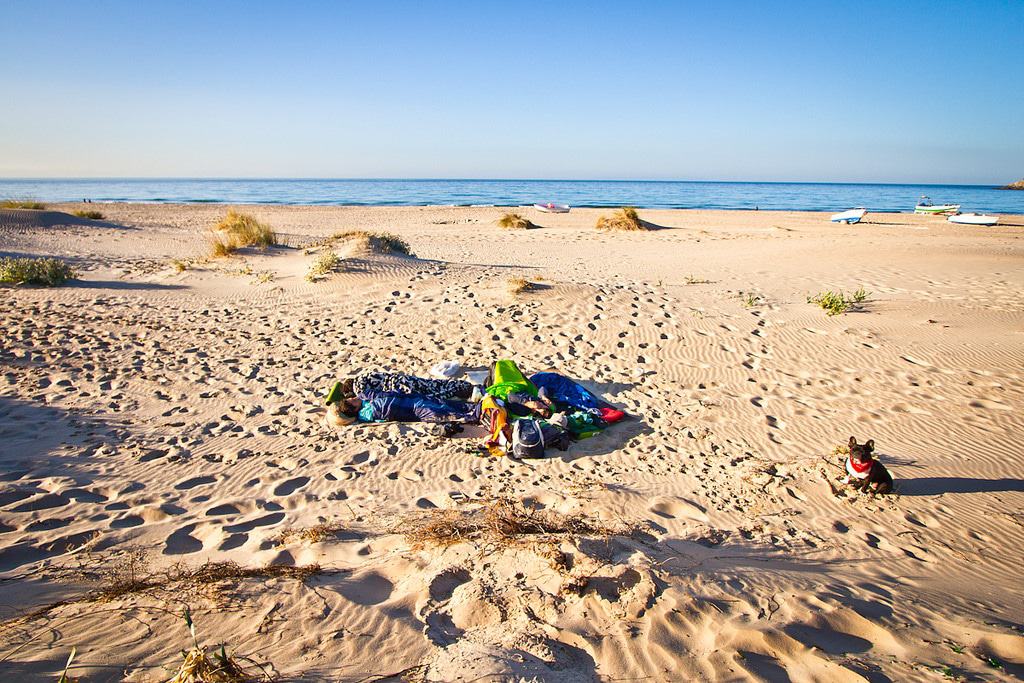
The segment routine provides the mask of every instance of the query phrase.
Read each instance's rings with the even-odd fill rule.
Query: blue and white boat
[[[867,211],[865,208],[856,208],[850,210],[832,215],[830,220],[833,222],[851,224],[857,223],[862,220]]]

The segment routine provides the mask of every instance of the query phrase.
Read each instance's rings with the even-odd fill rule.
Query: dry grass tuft
[[[62,260],[54,258],[9,258],[0,258],[0,283],[19,285],[26,284],[44,286],[59,286],[75,276],[74,270]]]
[[[499,498],[474,509],[438,509],[405,518],[401,524],[405,537],[417,548],[428,546],[448,546],[463,542],[484,543],[501,547],[527,542],[559,542],[569,536],[608,536],[633,533],[634,529],[625,525],[612,526],[600,520],[580,514],[568,515],[549,510],[541,510],[527,505],[521,501],[505,498]]]
[[[211,255],[215,257],[224,257],[243,247],[253,246],[263,248],[278,245],[277,235],[270,226],[260,222],[250,215],[238,213],[230,209],[227,215],[214,229],[210,239],[210,245]]]
[[[46,210],[47,204],[30,199],[8,199],[0,201],[0,209],[19,209]]]
[[[341,241],[356,243],[361,248],[375,253],[386,254],[399,254],[407,256],[414,256],[408,243],[403,239],[391,233],[384,233],[364,231],[346,231],[333,234],[328,242]]]
[[[189,265],[187,262],[176,259],[171,259],[170,264],[175,270],[178,274],[188,269]]]
[[[74,211],[73,214],[78,217],[83,218],[94,220],[102,220],[106,217],[102,213],[98,211],[86,210],[80,210],[78,211]]]
[[[183,615],[193,640],[193,647],[187,651],[182,651],[183,661],[167,683],[255,683],[259,681],[270,681],[274,678],[267,672],[263,665],[244,657],[229,656],[223,643],[211,656],[205,648],[199,645],[190,610],[187,607]]]
[[[337,523],[321,523],[311,527],[301,528],[287,528],[282,531],[275,537],[274,541],[276,545],[284,545],[294,541],[300,541],[308,543],[319,543],[334,537],[346,527]]]
[[[745,294],[741,292],[740,295],[742,299],[743,306],[746,308],[753,308],[763,304],[764,302],[764,298],[758,294],[750,293]]]
[[[337,271],[341,268],[342,261],[338,255],[332,250],[326,250],[319,255],[310,267],[305,277],[308,282],[316,282]]]
[[[507,282],[507,286],[509,294],[516,295],[526,292],[536,291],[539,287],[537,285],[523,278],[510,278]]]
[[[647,230],[651,228],[645,221],[641,220],[635,208],[631,207],[623,207],[609,216],[600,216],[597,221],[596,228],[605,230],[638,231]]]
[[[199,592],[206,587],[252,579],[284,578],[303,581],[322,572],[321,566],[314,564],[302,566],[278,565],[267,565],[256,567],[245,567],[233,562],[208,562],[195,567],[182,563],[176,563],[164,569],[155,570],[151,568],[143,550],[134,549],[108,557],[98,557],[87,554],[79,557],[80,565],[63,571],[71,579],[93,583],[98,586],[84,598],[89,602],[105,602],[129,595],[148,593],[170,593],[177,597]]]
[[[506,213],[503,217],[499,219],[497,223],[499,227],[506,229],[535,229],[539,227],[526,218],[516,213]]]
[[[58,678],[57,683],[79,683],[80,679],[68,676],[68,672],[77,652],[77,647],[72,647],[64,669]]]

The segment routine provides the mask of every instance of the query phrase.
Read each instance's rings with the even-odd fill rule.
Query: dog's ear
[[[872,439],[869,439],[866,443],[865,445],[866,449],[870,452],[874,450],[874,443]]]
[[[854,436],[851,436],[849,440],[848,445],[851,449],[857,445],[857,444],[856,440]]]

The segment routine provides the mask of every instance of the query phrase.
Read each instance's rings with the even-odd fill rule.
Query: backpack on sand
[[[519,459],[534,458],[543,458],[545,449],[544,439],[541,427],[537,420],[528,418],[518,420],[514,423],[512,433],[512,456]]]

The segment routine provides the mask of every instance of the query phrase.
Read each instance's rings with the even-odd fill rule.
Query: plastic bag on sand
[[[452,361],[441,361],[430,368],[430,375],[441,378],[454,378],[460,376],[463,372],[463,368],[458,362]]]

